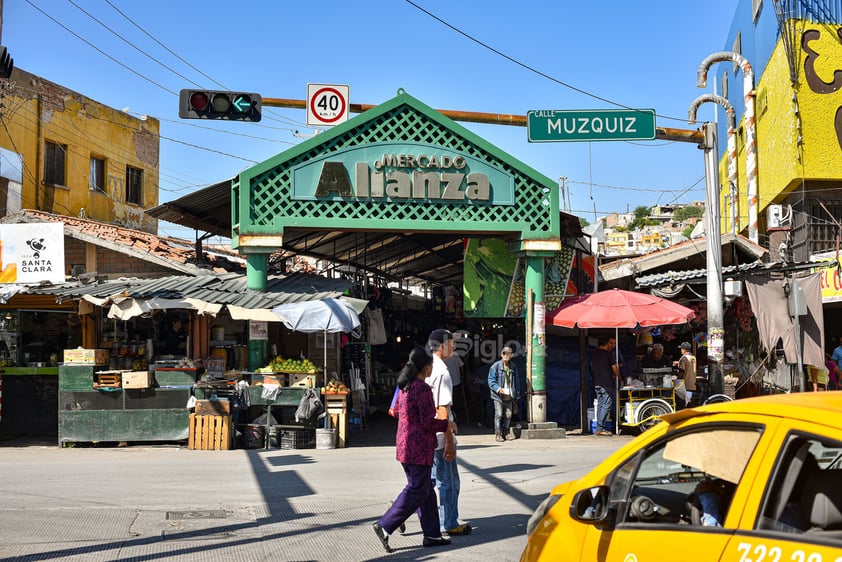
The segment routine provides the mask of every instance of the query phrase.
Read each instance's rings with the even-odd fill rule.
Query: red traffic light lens
[[[190,97],[190,104],[193,110],[199,111],[203,111],[207,110],[209,103],[209,98],[205,92],[193,92]]]

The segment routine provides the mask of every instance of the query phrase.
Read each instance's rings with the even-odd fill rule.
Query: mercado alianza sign
[[[420,143],[378,143],[329,153],[292,168],[292,198],[305,200],[388,201],[395,202],[506,205],[514,205],[514,178],[504,171],[474,157],[432,145]]]
[[[45,281],[56,284],[65,282],[64,223],[27,223],[25,224],[0,224],[0,275],[0,283],[40,283]]]

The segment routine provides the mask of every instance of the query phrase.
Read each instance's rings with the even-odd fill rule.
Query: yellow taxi
[[[665,560],[757,562],[842,562],[842,391],[772,395],[682,410],[662,417],[662,421],[611,455],[583,478],[556,486],[532,516],[527,527],[528,541],[520,561],[580,561],[661,562]]]

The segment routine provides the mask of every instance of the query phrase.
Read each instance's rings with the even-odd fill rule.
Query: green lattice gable
[[[454,232],[472,234],[509,232],[518,234],[521,239],[559,239],[559,214],[558,189],[555,182],[409,95],[402,92],[394,98],[340,125],[243,172],[234,182],[232,207],[233,243],[239,245],[239,235],[279,235],[287,227],[339,230],[382,230]],[[422,204],[385,198],[376,202],[337,200],[295,199],[292,192],[293,170],[313,160],[358,147],[372,146],[376,143],[403,143],[441,147],[501,171],[513,179],[513,202],[507,205],[479,204]]]

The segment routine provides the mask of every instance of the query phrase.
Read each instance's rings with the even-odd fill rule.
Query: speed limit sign
[[[307,107],[307,124],[313,126],[330,126],[339,124],[348,120],[349,112],[349,85],[308,84]]]

